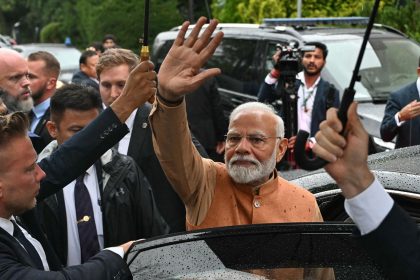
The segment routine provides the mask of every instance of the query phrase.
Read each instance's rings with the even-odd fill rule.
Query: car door
[[[128,255],[127,260],[134,279],[251,279],[255,280],[268,279],[326,279],[322,277],[313,277],[321,273],[334,273],[335,279],[384,279],[376,265],[361,247],[357,239],[352,236],[354,225],[341,223],[292,223],[288,224],[274,224],[252,225],[208,229],[181,234],[177,234],[162,238],[146,241],[136,242]]]

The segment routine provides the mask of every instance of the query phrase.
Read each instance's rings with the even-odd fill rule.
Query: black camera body
[[[297,73],[302,70],[301,60],[302,62],[302,56],[304,52],[315,51],[316,47],[311,45],[309,46],[305,46],[298,48],[296,42],[292,42],[287,46],[282,46],[281,44],[277,44],[276,47],[277,50],[281,50],[281,55],[277,62],[275,63],[274,68],[280,71],[282,77],[287,77],[291,77],[289,76],[295,77]]]

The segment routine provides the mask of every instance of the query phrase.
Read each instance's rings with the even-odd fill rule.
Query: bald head
[[[4,48],[0,48],[0,62],[4,61],[2,60],[4,59],[11,58],[20,59],[18,58],[24,59],[18,52],[12,49]]]
[[[33,102],[31,96],[29,87],[30,83],[28,79],[28,68],[26,60],[17,52],[10,49],[0,48],[0,97],[10,112],[19,111],[29,111],[33,106]]]
[[[11,49],[4,48],[0,48],[0,66],[1,64],[0,73],[0,79],[6,74],[11,71],[16,71],[17,67],[21,67],[25,68],[26,64],[26,62],[22,55],[16,51]]]

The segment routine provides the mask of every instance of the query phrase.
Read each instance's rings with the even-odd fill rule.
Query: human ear
[[[57,79],[55,78],[51,78],[48,80],[47,87],[49,89],[55,89],[57,85]]]
[[[48,121],[46,124],[46,126],[51,137],[55,139],[57,138],[57,128],[56,123],[52,121]]]
[[[284,155],[287,150],[288,143],[288,139],[287,138],[283,138],[279,140],[277,145],[276,162],[280,162]]]

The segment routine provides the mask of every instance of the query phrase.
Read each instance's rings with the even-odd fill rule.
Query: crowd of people
[[[61,67],[55,57],[44,51],[33,53],[26,59],[13,50],[0,49],[0,163],[0,279],[131,279],[132,275],[123,259],[133,241],[180,231],[225,226],[267,223],[323,221],[316,199],[309,191],[282,178],[276,167],[288,149],[293,149],[294,137],[286,138],[283,120],[271,106],[264,104],[274,93],[282,69],[275,68],[268,75],[260,89],[259,102],[244,103],[233,110],[228,121],[223,120],[214,78],[222,71],[216,68],[204,69],[206,63],[222,40],[223,32],[215,32],[217,21],[212,20],[204,31],[200,32],[207,19],[201,17],[187,37],[188,22],[184,23],[173,45],[156,74],[152,61],[141,61],[132,51],[119,47],[113,34],[105,36],[102,45],[94,44],[80,56],[80,71],[75,74],[71,84],[56,88]],[[337,181],[345,197],[346,210],[359,228],[362,242],[392,278],[414,279],[420,270],[420,241],[415,223],[386,193],[367,166],[368,136],[357,116],[357,105],[353,103],[348,112],[348,123],[344,130],[336,114],[339,103],[339,92],[319,76],[329,53],[324,43],[311,42],[315,49],[303,53],[303,71],[298,74],[295,87],[298,94],[298,127],[310,131],[313,152],[329,162],[324,169]],[[389,141],[397,134],[397,147],[417,144],[413,132],[419,121],[420,60],[417,82],[390,96],[381,130],[384,140]],[[312,279],[334,279],[334,270],[326,268],[315,272]],[[294,278],[303,278],[304,270],[295,269]],[[155,99],[153,104],[147,103],[153,95]],[[273,57],[276,61],[281,54],[277,52]]]

